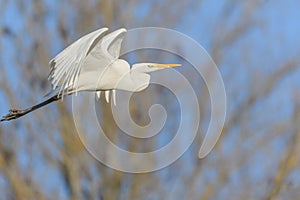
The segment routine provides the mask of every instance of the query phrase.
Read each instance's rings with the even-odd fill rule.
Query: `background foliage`
[[[218,66],[224,79],[228,100],[227,120],[221,137],[215,149],[203,161],[196,158],[206,124],[210,116],[208,95],[201,77],[194,77],[190,67],[179,69],[191,82],[198,91],[202,119],[200,131],[194,143],[180,159],[170,166],[156,172],[144,174],[127,174],[110,169],[96,161],[85,149],[77,136],[73,121],[70,100],[53,104],[16,121],[0,124],[0,183],[1,199],[181,199],[297,199],[300,195],[300,167],[299,156],[300,152],[299,77],[300,29],[299,16],[300,2],[293,0],[269,0],[238,1],[234,0],[218,1],[199,1],[187,0],[183,1],[93,0],[82,1],[76,0],[64,1],[38,0],[0,0],[0,7],[0,98],[0,113],[5,114],[10,107],[24,107],[38,102],[51,89],[46,77],[49,71],[48,62],[54,55],[83,34],[104,26],[114,30],[120,27],[132,28],[147,26],[158,26],[174,29],[190,36],[206,48]],[[140,124],[147,124],[147,109],[154,100],[167,98],[165,88],[151,87],[135,97],[131,104],[132,117]],[[119,140],[120,131],[113,126],[113,120],[110,114],[110,107],[102,101],[100,106],[102,122],[111,140],[121,142],[128,150],[146,150],[156,146],[159,140],[155,140],[143,147],[135,140],[123,142]],[[170,109],[169,118],[176,126],[179,114],[175,108]],[[164,133],[173,133],[173,125],[164,129]]]

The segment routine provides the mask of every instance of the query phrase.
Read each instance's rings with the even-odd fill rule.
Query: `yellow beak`
[[[158,64],[156,65],[155,66],[155,67],[160,68],[171,68],[181,66],[181,64]]]

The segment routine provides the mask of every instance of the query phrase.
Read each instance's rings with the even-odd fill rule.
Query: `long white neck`
[[[150,82],[150,75],[133,69],[128,72],[127,72],[121,77],[120,78],[117,84],[116,89],[128,91],[135,92],[141,91],[148,87]]]
[[[133,86],[131,91],[136,92],[141,91],[145,89],[149,86],[150,80],[150,75],[145,73],[140,72],[136,70],[131,70],[130,75],[133,84],[131,85]]]
[[[118,77],[117,82],[115,86],[115,89],[136,92],[143,90],[149,86],[150,79],[150,75],[144,72],[146,72],[148,68],[145,64],[143,64],[133,65],[132,69],[130,69],[130,67],[127,61],[120,59],[116,61],[115,61],[111,67],[113,74],[119,73],[120,77]]]

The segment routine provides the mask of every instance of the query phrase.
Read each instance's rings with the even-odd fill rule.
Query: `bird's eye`
[[[153,65],[148,65],[149,68],[153,68],[155,66]]]

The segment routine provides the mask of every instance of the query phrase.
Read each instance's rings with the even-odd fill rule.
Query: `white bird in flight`
[[[6,121],[18,118],[48,104],[63,98],[64,96],[73,94],[82,91],[86,91],[95,92],[99,100],[101,92],[104,92],[106,101],[109,102],[110,91],[112,94],[112,98],[115,105],[116,103],[115,94],[115,90],[122,90],[134,92],[140,91],[148,87],[150,80],[150,76],[148,73],[166,68],[181,66],[180,64],[139,63],[133,65],[131,69],[129,63],[123,59],[119,59],[121,44],[126,33],[126,29],[123,28],[107,34],[108,28],[101,28],[82,37],[69,46],[52,59],[49,63],[50,67],[50,73],[48,78],[53,87],[51,92],[47,95],[49,98],[41,103],[26,109],[22,110],[11,109],[7,115],[2,117],[1,121]]]

